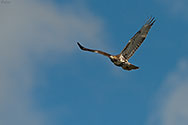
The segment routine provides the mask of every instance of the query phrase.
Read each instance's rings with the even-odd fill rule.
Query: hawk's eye
[[[118,60],[116,59],[112,59],[116,62]]]
[[[113,62],[117,62],[117,59],[113,58],[111,58],[112,63]]]

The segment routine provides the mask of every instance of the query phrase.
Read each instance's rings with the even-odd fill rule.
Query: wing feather
[[[150,29],[154,23],[156,21],[154,17],[152,19],[150,16],[150,18],[140,30],[130,39],[128,43],[125,47],[120,54],[126,59],[129,59],[135,52],[140,46],[142,44],[146,37]]]
[[[104,55],[105,56],[110,57],[112,55],[105,52],[98,50],[89,49],[84,47],[78,42],[77,43],[81,50],[92,52]]]

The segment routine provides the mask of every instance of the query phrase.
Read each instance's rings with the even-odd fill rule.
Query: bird
[[[81,50],[86,51],[97,53],[105,56],[109,58],[116,66],[121,67],[125,70],[129,70],[128,71],[139,69],[139,67],[132,64],[128,61],[133,55],[136,51],[141,45],[147,36],[149,31],[156,20],[155,17],[150,17],[146,22],[136,34],[129,40],[127,44],[124,48],[120,53],[121,54],[116,55],[112,55],[108,53],[98,50],[96,50],[83,47],[78,41],[77,44]]]

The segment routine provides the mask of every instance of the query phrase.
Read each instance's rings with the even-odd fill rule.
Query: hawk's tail
[[[132,64],[131,63],[129,67],[132,71],[132,69],[139,69],[139,67]]]
[[[134,69],[135,70],[140,68],[132,64],[128,64],[127,66],[122,66],[123,69],[128,70],[129,70],[129,71]]]

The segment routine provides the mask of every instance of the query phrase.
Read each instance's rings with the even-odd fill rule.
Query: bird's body
[[[112,55],[108,53],[98,50],[89,49],[84,47],[79,43],[77,43],[80,48],[81,49],[85,51],[88,51],[96,53],[101,54],[108,57],[115,65],[121,67],[125,70],[139,69],[138,68],[140,67],[135,66],[127,61],[130,59],[130,58],[135,52],[143,42],[145,39],[151,27],[154,23],[155,22],[154,18],[150,18],[140,30],[131,38],[125,47],[121,52],[120,54],[116,55]]]
[[[123,64],[128,62],[128,60],[126,60],[123,56],[119,55],[121,56],[118,55],[116,56],[110,56],[111,61],[117,66],[122,66]]]
[[[122,56],[123,55],[118,55],[114,56],[111,56],[109,57],[112,62],[117,66],[121,67],[126,70],[138,69],[140,67],[135,66],[128,62],[129,61]]]

